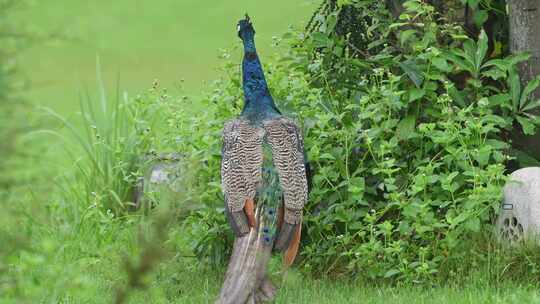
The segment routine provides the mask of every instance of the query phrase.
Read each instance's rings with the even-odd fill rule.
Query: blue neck
[[[257,121],[261,121],[265,118],[280,114],[270,94],[264,74],[262,66],[256,51],[253,33],[246,33],[243,35],[244,49],[244,56],[242,64],[243,87],[245,103],[241,116]]]

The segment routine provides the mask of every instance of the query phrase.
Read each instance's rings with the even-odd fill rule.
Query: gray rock
[[[525,240],[540,243],[540,167],[530,167],[518,170],[511,174],[510,179],[504,189],[504,198],[501,212],[496,223],[496,232],[501,242],[514,245]]]
[[[145,156],[141,164],[141,168],[143,172],[143,176],[139,178],[134,190],[134,199],[135,209],[138,209],[147,203],[150,207],[158,203],[159,200],[164,198],[173,199],[180,191],[181,176],[180,173],[180,162],[181,156],[172,153],[170,154],[161,154],[153,157],[149,156]]]

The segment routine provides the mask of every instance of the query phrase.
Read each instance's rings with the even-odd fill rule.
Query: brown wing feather
[[[262,178],[261,171],[263,161],[262,144],[264,134],[264,130],[250,125],[247,120],[236,119],[225,124],[223,135],[223,141],[221,171],[222,183],[222,189],[227,201],[227,206],[230,212],[238,212],[243,209],[246,200],[255,198],[256,189]]]
[[[306,173],[304,161],[304,156],[303,139],[300,131],[297,125],[291,120],[287,118],[280,118],[273,120],[265,121],[264,125],[267,140],[271,147],[272,151],[273,162],[278,172],[281,187],[283,192],[285,212],[284,213],[284,221],[290,224],[300,224],[302,217],[302,210],[307,200],[308,192]]]

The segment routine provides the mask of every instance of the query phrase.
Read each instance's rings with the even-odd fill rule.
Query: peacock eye
[[[237,27],[237,31],[239,32],[241,28],[239,24]]]

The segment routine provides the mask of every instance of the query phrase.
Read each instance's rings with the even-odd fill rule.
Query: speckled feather
[[[223,134],[222,167],[221,165],[222,189],[227,201],[227,207],[232,213],[241,211],[247,199],[255,199],[258,188],[263,185],[262,174],[264,157],[263,156],[263,143],[267,143],[271,150],[272,164],[275,168],[279,177],[279,185],[283,195],[285,210],[285,222],[292,224],[297,224],[301,221],[303,207],[307,199],[308,192],[305,166],[304,161],[303,140],[300,130],[292,120],[284,117],[265,120],[259,125],[253,126],[249,120],[240,118],[226,123]]]

